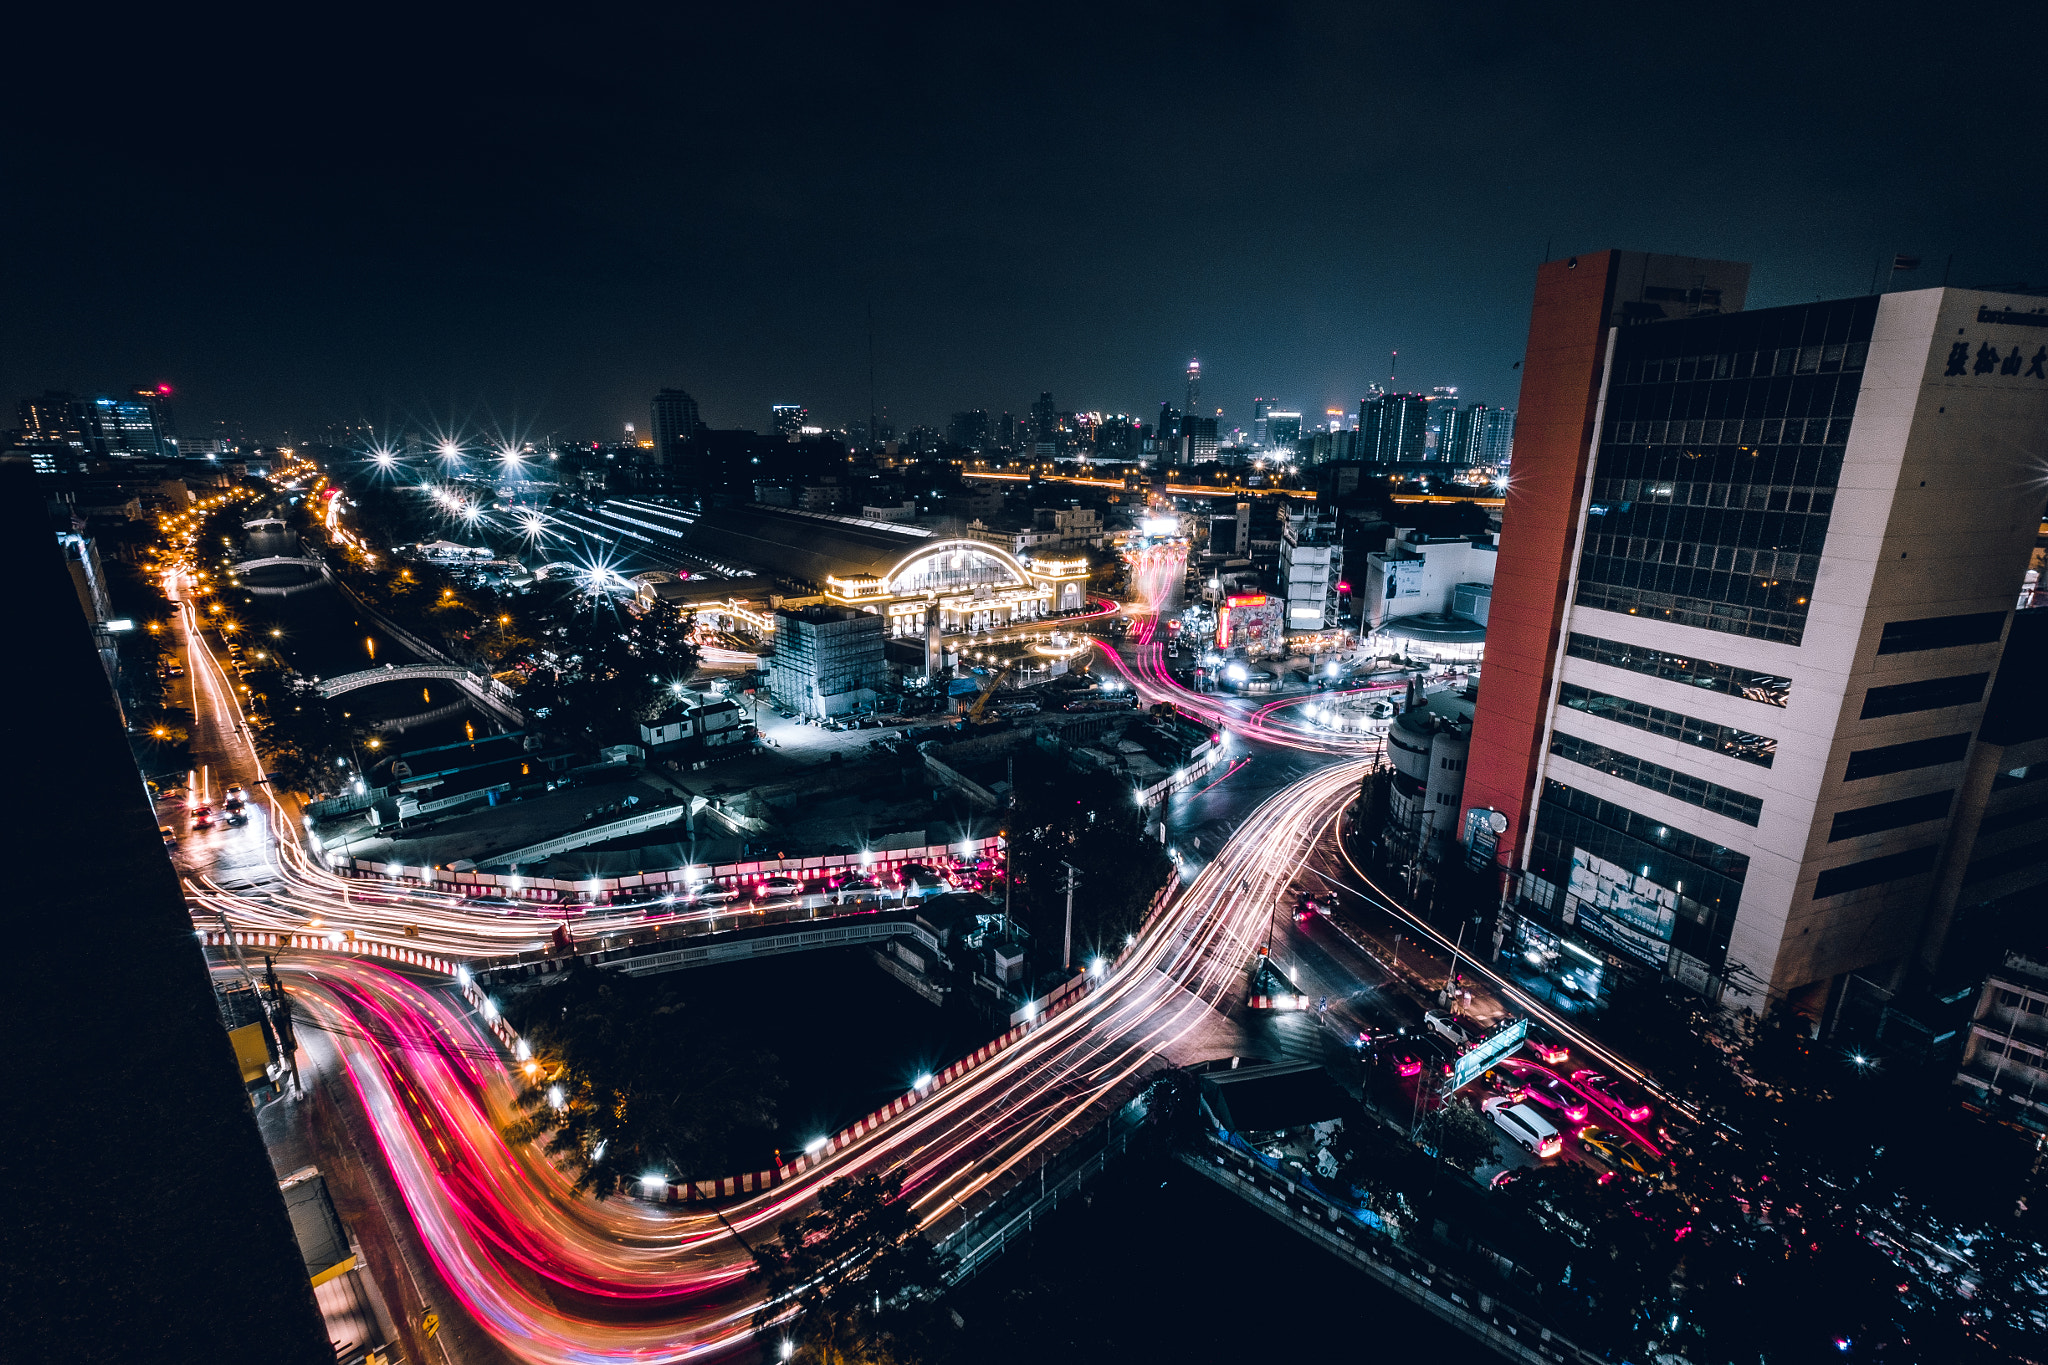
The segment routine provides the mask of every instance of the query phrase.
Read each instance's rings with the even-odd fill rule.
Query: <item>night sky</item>
[[[1898,286],[1962,284],[2048,283],[2039,6],[1190,5],[669,7],[646,19],[535,18],[504,8],[437,30],[409,11],[258,11],[229,25],[165,10],[139,26],[15,35],[6,157],[4,396],[172,382],[186,434],[235,418],[258,440],[347,420],[610,439],[664,383],[691,389],[711,425],[764,427],[771,402],[805,402],[827,424],[865,418],[872,305],[880,398],[900,429],[968,406],[1023,413],[1041,388],[1065,407],[1156,414],[1194,353],[1207,371],[1203,406],[1248,427],[1252,397],[1351,410],[1398,346],[1402,388],[1455,383],[1470,400],[1513,404],[1533,270],[1541,257],[1615,246],[1753,261],[1752,307],[1861,293],[1895,251],[1925,258]]]

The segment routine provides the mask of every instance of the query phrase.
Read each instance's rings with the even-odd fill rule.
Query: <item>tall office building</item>
[[[1198,359],[1191,358],[1186,369],[1186,394],[1184,411],[1189,414],[1195,414],[1199,409],[1199,402],[1201,383],[1201,366]]]
[[[801,404],[776,404],[771,407],[772,431],[793,441],[801,436],[808,410]]]
[[[1253,404],[1253,416],[1251,430],[1252,444],[1257,448],[1266,448],[1270,443],[1268,425],[1268,414],[1275,405],[1273,400],[1262,398],[1255,398]]]
[[[1475,403],[1461,418],[1465,428],[1464,447],[1467,463],[1499,467],[1507,466],[1511,460],[1515,421],[1515,409],[1491,408]]]
[[[991,424],[989,415],[984,409],[952,413],[948,427],[948,440],[953,445],[976,451],[985,450],[991,439]]]
[[[124,395],[99,395],[84,401],[51,391],[39,400],[23,400],[24,429],[31,421],[71,431],[82,440],[88,454],[129,458],[174,458],[178,455],[169,384],[141,388]]]
[[[652,400],[651,427],[655,464],[665,466],[680,464],[684,445],[702,428],[697,401],[686,391],[676,388],[662,388]]]
[[[1759,1011],[1781,1001],[1826,1022],[1854,976],[1888,993],[1935,969],[1955,918],[2048,882],[2048,785],[2024,781],[2048,756],[2048,715],[2024,699],[2037,686],[2048,617],[2013,610],[2045,501],[2036,469],[2048,415],[2048,313],[2037,299],[1947,288],[1744,312],[1747,266],[1613,251],[1547,263],[1539,271],[1521,398],[1520,451],[1508,498],[1461,828],[1520,872],[1509,928],[1536,957],[1570,949],[1590,975],[1623,968],[1663,974],[1730,1006]]]
[[[60,445],[71,448],[78,454],[92,453],[96,424],[89,403],[64,391],[48,390],[38,398],[22,398],[17,405],[23,440],[40,444]]]
[[[1181,417],[1178,424],[1180,437],[1176,463],[1186,466],[1215,460],[1219,445],[1216,418],[1190,414]]]
[[[1300,412],[1269,409],[1266,418],[1269,447],[1289,454],[1294,451],[1301,435],[1302,417]]]
[[[1421,462],[1426,456],[1430,401],[1421,394],[1380,393],[1361,402],[1360,413],[1360,457],[1371,463],[1398,463]]]
[[[1457,388],[1440,386],[1433,389],[1427,400],[1426,459],[1449,463],[1465,462],[1466,428],[1465,415],[1458,407]]]

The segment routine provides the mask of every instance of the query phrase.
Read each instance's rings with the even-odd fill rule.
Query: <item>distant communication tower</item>
[[[1186,370],[1186,401],[1183,411],[1191,414],[1197,411],[1201,377],[1201,366],[1198,358],[1191,358]]]

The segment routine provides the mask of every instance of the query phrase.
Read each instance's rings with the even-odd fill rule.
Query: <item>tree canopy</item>
[[[835,1365],[906,1365],[924,1358],[932,1324],[932,1298],[944,1287],[947,1262],[917,1231],[915,1212],[902,1198],[902,1170],[841,1178],[823,1188],[814,1211],[783,1223],[776,1243],[752,1249],[770,1296],[755,1318],[758,1331],[791,1314],[786,1331],[800,1358]]]
[[[607,1197],[650,1173],[678,1179],[712,1178],[758,1161],[771,1143],[779,1090],[775,1056],[748,1042],[743,1023],[689,1003],[669,978],[639,979],[584,965],[507,1010],[535,1052],[517,1101],[525,1115],[504,1129],[511,1143],[539,1141],[577,1173],[577,1187]]]

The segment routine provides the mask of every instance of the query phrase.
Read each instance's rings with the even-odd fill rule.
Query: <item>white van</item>
[[[1482,1108],[1503,1131],[1520,1146],[1540,1159],[1561,1155],[1562,1143],[1560,1132],[1527,1103],[1511,1104],[1503,1096],[1485,1101]]]

